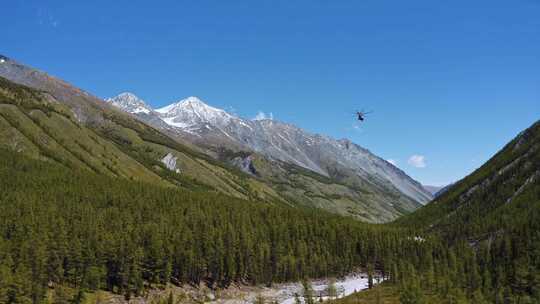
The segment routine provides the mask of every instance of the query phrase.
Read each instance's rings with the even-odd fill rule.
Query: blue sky
[[[479,166],[519,132],[540,118],[540,0],[486,1],[205,1],[16,1],[5,2],[0,9],[0,53],[58,76],[101,97],[109,97],[123,91],[132,91],[156,107],[164,105],[190,95],[196,95],[214,106],[235,110],[238,115],[253,118],[259,110],[312,131],[340,138],[346,137],[387,159],[391,159],[411,176],[426,184],[445,184],[459,179]],[[365,124],[357,125],[351,113],[362,107],[374,111]]]

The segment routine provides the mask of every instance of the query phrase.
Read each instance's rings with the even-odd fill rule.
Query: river
[[[300,282],[296,283],[291,283],[275,284],[271,287],[265,287],[251,288],[248,290],[236,291],[235,296],[218,298],[210,303],[229,304],[253,304],[258,296],[262,296],[266,303],[295,304],[295,294],[298,294],[303,304],[303,288]],[[366,274],[352,274],[345,277],[336,279],[335,282],[338,298],[350,295],[356,291],[364,290],[368,288],[368,280]],[[317,303],[320,297],[327,301],[326,292],[329,282],[326,278],[322,280],[314,280],[310,281],[313,289],[313,295]]]

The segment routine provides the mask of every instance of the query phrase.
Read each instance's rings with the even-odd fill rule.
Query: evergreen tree
[[[308,280],[304,279],[302,282],[303,291],[304,303],[307,304],[314,304],[313,291],[311,284]]]
[[[481,291],[477,290],[473,293],[471,300],[472,303],[477,304],[489,304],[489,303],[485,298]]]
[[[330,280],[329,278],[328,284],[326,290],[327,294],[330,299],[333,299],[337,297],[336,279],[332,278]]]
[[[67,288],[63,286],[57,286],[54,288],[53,297],[53,303],[58,304],[71,304],[73,299],[73,297],[69,292]]]
[[[368,263],[367,267],[368,283],[368,287],[369,289],[373,288],[374,284],[373,277],[374,273],[373,264],[369,263]]]
[[[424,300],[423,295],[419,286],[415,283],[409,283],[404,286],[400,292],[400,294],[399,299],[401,304],[423,304]]]

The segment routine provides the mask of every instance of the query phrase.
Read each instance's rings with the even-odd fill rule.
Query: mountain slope
[[[35,158],[61,163],[72,168],[83,169],[106,175],[144,181],[156,184],[185,188],[197,191],[216,191],[244,199],[254,199],[272,203],[321,208],[340,214],[353,216],[364,221],[377,222],[389,221],[418,207],[417,203],[393,188],[379,187],[369,182],[361,181],[354,187],[295,165],[267,158],[252,152],[246,153],[236,149],[216,149],[212,158],[184,139],[187,133],[167,124],[159,117],[152,122],[157,112],[143,107],[131,96],[125,95],[139,119],[61,80],[6,58],[0,65],[0,77],[8,78],[0,81],[1,94],[0,109],[0,146],[6,146]],[[34,88],[15,85],[12,81]],[[144,115],[148,118],[140,119]]]
[[[444,186],[436,186],[426,185],[422,185],[424,189],[425,189],[429,192],[434,196],[436,196],[437,193],[444,188],[446,187]]]
[[[266,185],[214,160],[207,156],[114,108],[97,98],[47,74],[32,69],[8,59],[0,65],[0,75],[36,88],[31,90],[0,77],[0,134],[0,144],[37,158],[64,164],[69,167],[88,170],[102,174],[150,182],[157,184],[187,188],[194,190],[203,189],[222,192],[241,198],[253,197],[267,201],[285,201],[272,189]],[[167,167],[163,160],[175,160],[176,168]]]
[[[291,125],[272,120],[246,120],[216,108],[209,106],[196,97],[191,97],[153,111],[142,99],[137,99],[137,105],[150,110],[149,114],[132,110],[132,100],[124,94],[107,100],[112,104],[148,123],[159,129],[167,130],[173,134],[207,150],[209,154],[273,185],[289,199],[305,205],[312,205],[343,214],[348,214],[362,218],[372,218],[376,217],[391,218],[412,211],[431,196],[417,183],[400,170],[366,150],[346,140],[335,140],[329,137],[311,134]],[[169,126],[163,128],[163,122]],[[154,123],[161,120],[159,124]]]
[[[255,151],[271,158],[294,164],[346,183],[351,179],[353,184],[358,177],[384,187],[392,187],[420,203],[427,203],[431,198],[431,194],[420,185],[394,166],[363,148],[345,139],[339,140],[316,134],[312,134],[292,125],[269,119],[259,120],[246,120],[206,104],[196,97],[190,97],[157,110],[153,118],[159,117],[170,126],[175,127],[179,135],[201,145],[216,147],[231,146],[243,150]],[[135,114],[140,114],[131,109],[130,100],[121,95],[108,100],[125,111]],[[147,115],[138,115],[144,120],[152,124]]]
[[[519,228],[523,225],[527,226],[530,221],[540,221],[540,120],[521,133],[485,164],[470,175],[453,185],[428,205],[397,221],[398,223],[412,226],[430,231],[436,231],[451,239],[469,238],[478,239]]]

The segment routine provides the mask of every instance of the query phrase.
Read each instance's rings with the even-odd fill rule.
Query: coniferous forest
[[[537,184],[523,196],[520,203],[507,208],[503,214],[513,214],[527,207],[526,217],[506,216],[500,237],[495,234],[486,242],[471,244],[472,240],[445,237],[446,233],[432,233],[407,224],[379,225],[369,224],[319,211],[245,201],[210,192],[197,193],[97,175],[89,172],[76,172],[57,164],[29,159],[11,151],[0,150],[0,186],[2,190],[0,202],[0,303],[41,303],[50,287],[64,285],[78,290],[81,295],[89,291],[101,289],[124,295],[128,299],[161,284],[206,284],[214,288],[223,288],[232,283],[259,284],[341,275],[355,269],[373,267],[381,273],[414,303],[420,303],[422,291],[429,290],[454,303],[535,303],[540,297],[540,211],[537,201],[540,190]]]
[[[274,282],[298,280],[302,278],[344,274],[355,268],[372,263],[385,270],[395,256],[410,256],[411,260],[419,259],[425,248],[403,237],[404,232],[398,229],[366,224],[350,219],[311,210],[301,210],[240,200],[213,193],[195,193],[95,175],[91,173],[77,173],[55,164],[28,159],[15,153],[2,150],[0,158],[0,186],[2,190],[0,201],[0,303],[41,303],[50,284],[65,284],[80,291],[102,289],[123,294],[128,298],[156,284],[198,284],[202,282],[214,287],[226,287],[232,282],[251,284],[270,284]]]

